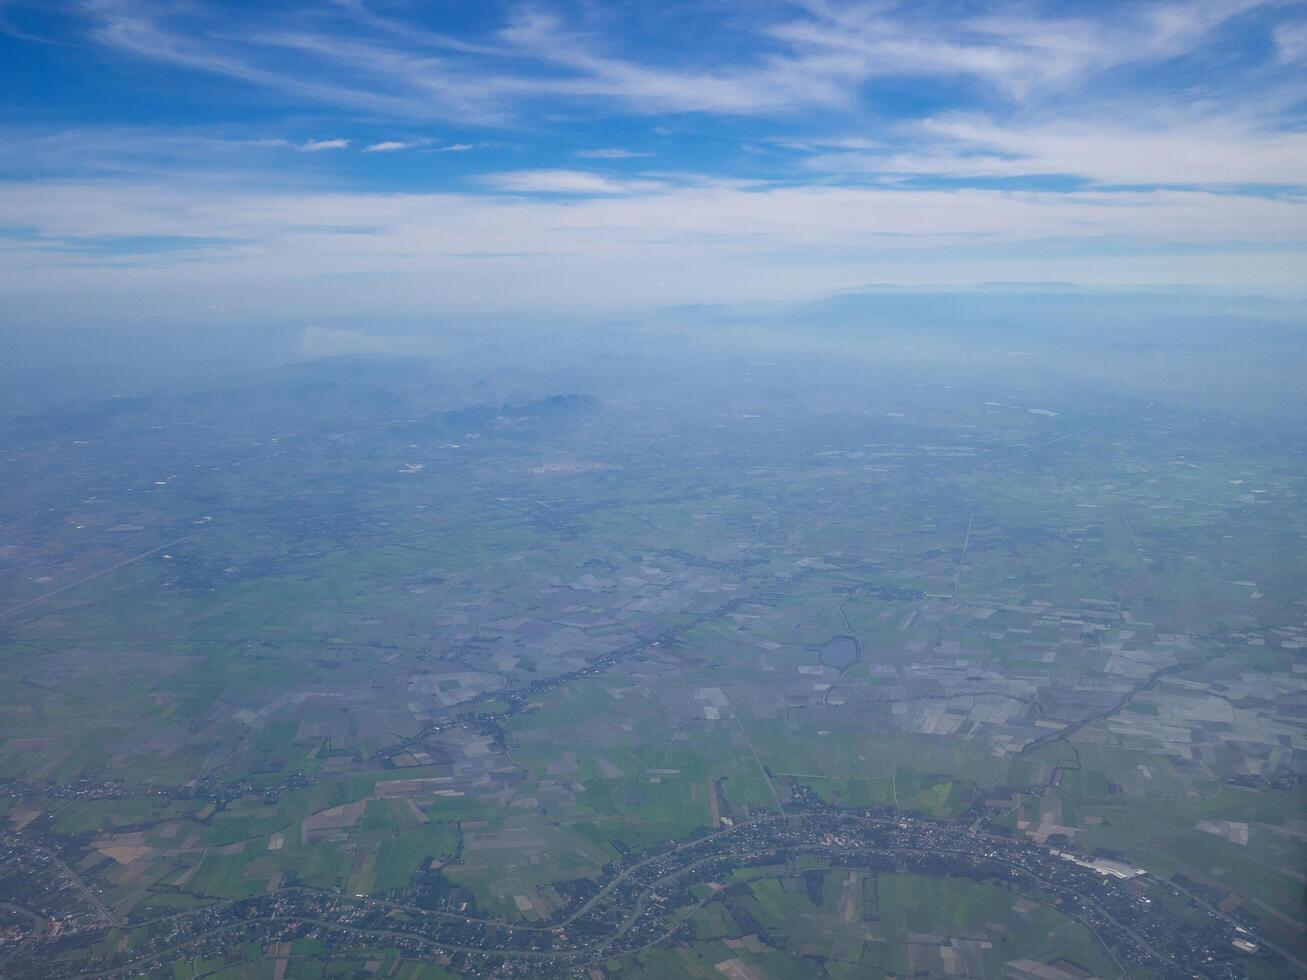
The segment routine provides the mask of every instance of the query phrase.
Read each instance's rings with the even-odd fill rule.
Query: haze
[[[1307,195],[1307,8],[1297,2],[929,2],[826,0],[427,4],[390,0],[296,3],[0,0],[0,976],[25,977],[772,980],[883,978],[1274,978],[1306,975],[1307,575]]]

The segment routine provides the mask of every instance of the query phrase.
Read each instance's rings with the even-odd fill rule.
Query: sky
[[[1095,290],[1177,289],[1301,297],[1307,278],[1307,3],[1250,0],[907,2],[888,0],[699,0],[542,2],[142,0],[0,0],[0,313],[6,326],[168,319],[185,322],[547,312],[558,315],[711,304],[792,303],[870,287],[967,289],[983,283],[1068,283]]]

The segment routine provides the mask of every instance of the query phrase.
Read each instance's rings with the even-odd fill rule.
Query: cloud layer
[[[0,165],[0,272],[24,322],[109,310],[263,309],[315,315],[336,308],[420,311],[594,307],[792,298],[874,282],[962,284],[994,278],[1115,284],[1190,283],[1283,292],[1300,289],[1307,264],[1306,14],[1301,3],[1249,0],[1072,4],[803,0],[794,4],[484,5],[454,21],[398,18],[363,0],[268,8],[129,0],[88,0],[67,9],[10,0],[0,55],[16,68],[21,104],[3,125],[9,161]],[[88,47],[109,69],[92,80],[114,98],[91,101],[92,79],[78,87],[76,51]],[[66,90],[37,84],[58,68],[69,78]]]

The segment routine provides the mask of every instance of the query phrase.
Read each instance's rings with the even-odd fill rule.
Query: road
[[[95,580],[101,578],[168,549],[197,536],[200,532],[193,532],[126,559],[99,571],[83,577],[66,585],[6,609],[0,610],[0,619],[12,616],[26,609]]]

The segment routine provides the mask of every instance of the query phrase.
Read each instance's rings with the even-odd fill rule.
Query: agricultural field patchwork
[[[87,420],[8,419],[0,435],[6,473],[0,563],[0,970],[6,975],[325,976],[830,977],[1269,977],[1307,971],[1302,894],[1307,845],[1303,712],[1307,690],[1303,435],[1262,420],[1225,421],[1096,382],[1070,398],[1039,371],[947,380],[833,373],[811,399],[789,399],[799,368],[762,357],[707,393],[693,358],[677,364],[680,401],[649,388],[561,390],[488,406],[434,367],[386,360],[311,363],[274,372],[241,392],[145,398]]]

